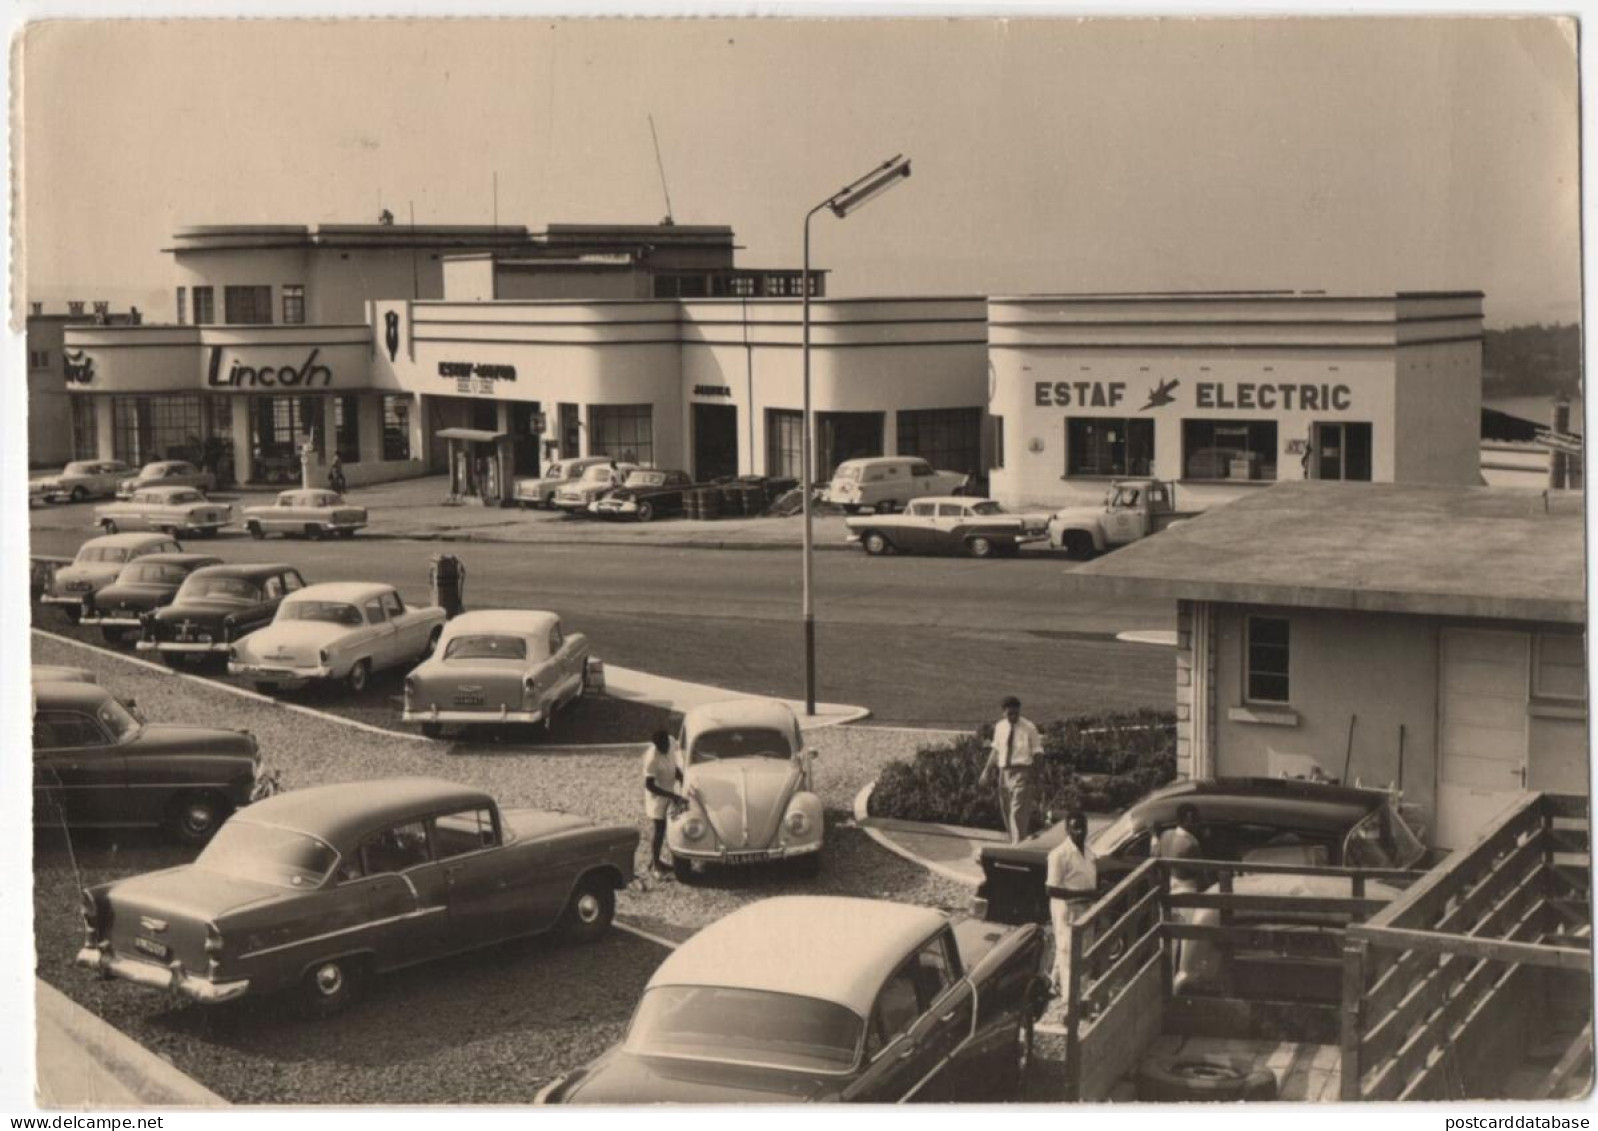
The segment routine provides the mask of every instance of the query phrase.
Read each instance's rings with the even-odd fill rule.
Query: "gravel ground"
[[[80,886],[180,863],[186,854],[147,834],[75,835],[70,850],[59,832],[36,837],[34,913],[40,975],[226,1098],[242,1102],[329,1103],[528,1102],[545,1080],[591,1058],[619,1037],[644,982],[664,955],[657,946],[619,932],[588,948],[525,943],[452,959],[379,980],[369,1003],[328,1024],[305,1025],[268,1002],[220,1010],[181,1007],[135,986],[95,981],[70,965],[80,939],[76,891]],[[564,808],[601,820],[644,826],[637,743],[593,750],[461,744],[452,757],[437,743],[405,742],[311,718],[36,635],[32,648],[35,663],[91,666],[118,694],[135,697],[151,720],[225,724],[250,729],[288,787],[416,773],[443,776],[484,789],[508,806]],[[961,910],[970,892],[880,849],[852,824],[852,799],[887,760],[912,754],[921,736],[907,731],[851,727],[813,731],[820,791],[827,810],[828,841],[822,875],[814,881],[766,868],[709,874],[692,887],[664,880],[623,893],[618,908],[627,922],[679,940],[748,901],[786,892],[844,893]],[[614,701],[595,699],[596,711],[616,706]]]

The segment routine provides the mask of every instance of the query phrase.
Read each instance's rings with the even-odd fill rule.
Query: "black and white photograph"
[[[4,727],[20,756],[4,760],[5,1007],[21,1034],[0,1075],[0,1109],[59,1114],[430,1108],[630,1107],[917,1103],[1090,1120],[1384,1112],[1586,1115],[1594,1082],[1582,232],[1582,17],[1547,13],[1267,14],[965,10],[468,14],[79,9],[27,2],[10,22],[10,347],[4,419]]]

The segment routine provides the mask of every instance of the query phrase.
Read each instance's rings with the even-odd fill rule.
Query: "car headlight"
[[[785,820],[786,827],[790,833],[796,836],[805,836],[811,829],[811,820],[807,813],[800,809],[795,809],[788,814]]]
[[[697,841],[703,838],[707,830],[704,820],[697,816],[690,816],[682,823],[681,830],[685,839],[692,841]]]

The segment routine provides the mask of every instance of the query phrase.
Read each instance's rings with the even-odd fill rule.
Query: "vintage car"
[[[273,505],[244,508],[243,524],[252,537],[259,539],[270,533],[280,533],[290,537],[300,535],[314,539],[332,535],[350,537],[367,524],[367,512],[365,508],[348,504],[340,494],[327,489],[299,489],[279,492]]]
[[[848,459],[839,464],[823,493],[823,500],[840,507],[850,515],[865,509],[873,509],[879,513],[901,509],[917,498],[955,494],[964,489],[970,477],[961,473],[935,470],[925,459],[899,456]]]
[[[157,486],[188,486],[196,488],[203,493],[213,490],[216,485],[216,477],[212,472],[201,469],[189,462],[178,460],[165,460],[146,463],[136,475],[124,478],[117,483],[116,497],[125,499],[147,488]]]
[[[59,475],[42,478],[36,482],[46,499],[53,502],[63,501],[80,502],[93,498],[114,496],[120,483],[127,477],[132,469],[126,463],[116,460],[82,460],[68,463]]]
[[[210,838],[230,813],[277,790],[277,777],[264,769],[254,736],[239,730],[143,722],[137,711],[94,682],[33,682],[33,723],[35,824],[39,826],[100,827],[164,827],[182,841],[199,844]]]
[[[71,563],[55,569],[40,599],[43,604],[56,606],[74,624],[82,614],[84,601],[115,581],[127,563],[152,554],[183,553],[183,548],[175,539],[165,534],[147,533],[122,533],[91,538],[81,546]]]
[[[999,504],[989,499],[958,497],[935,497],[916,500],[898,514],[846,517],[849,541],[858,541],[869,555],[880,555],[895,552],[965,553],[977,558],[1015,555],[1023,544],[1048,541],[1048,517],[1044,515],[1032,516],[1007,513]]]
[[[446,724],[552,724],[556,712],[582,696],[586,690],[589,644],[583,633],[566,634],[556,613],[528,610],[484,610],[465,613],[448,622],[434,652],[405,679],[403,721],[420,724],[424,735],[437,738]]]
[[[519,478],[515,481],[514,498],[523,509],[551,507],[558,488],[578,480],[589,467],[611,464],[609,456],[591,456],[559,460],[551,463],[542,477]]]
[[[1002,928],[972,920],[953,922],[937,910],[886,901],[839,897],[787,896],[753,902],[701,930],[666,958],[647,983],[623,1042],[592,1063],[551,1082],[534,1102],[556,1104],[891,1102],[1018,1095],[1032,1055],[1033,1025],[1045,1002],[1044,935],[1036,926]]]
[[[697,486],[686,472],[678,470],[638,469],[630,472],[621,486],[614,488],[590,504],[588,512],[598,518],[629,519],[645,523],[657,517],[683,514],[685,492]]]
[[[71,666],[55,665],[32,665],[30,670],[31,682],[37,683],[58,682],[75,682],[98,683],[97,674],[88,669]]]
[[[553,506],[571,516],[587,516],[589,505],[622,483],[627,475],[636,470],[636,464],[608,461],[604,463],[592,465],[584,469],[579,479],[567,482],[558,488],[553,497]]]
[[[120,531],[151,530],[162,531],[177,537],[190,535],[213,536],[232,521],[232,508],[226,504],[211,502],[196,488],[183,486],[160,486],[141,489],[127,499],[96,507],[93,523],[109,535]]]
[[[710,703],[691,708],[684,715],[678,752],[690,805],[668,821],[667,837],[677,878],[691,883],[696,864],[746,864],[788,859],[809,875],[819,871],[825,829],[822,803],[814,791],[812,763],[817,754],[804,746],[800,725],[791,708],[779,701],[750,698]]]
[[[108,643],[119,643],[140,629],[143,616],[171,602],[187,578],[198,569],[219,564],[220,560],[214,556],[192,553],[147,555],[124,566],[112,583],[84,599],[80,616],[80,624],[98,626]]]
[[[345,683],[351,692],[362,693],[373,673],[393,667],[413,664],[433,652],[446,623],[446,612],[438,606],[408,607],[394,587],[382,583],[317,583],[285,597],[270,625],[232,645],[228,673],[251,680],[259,690],[290,689],[313,683]]]
[[[446,781],[402,777],[327,785],[278,795],[232,817],[193,863],[91,888],[84,893],[85,943],[76,960],[86,968],[208,1004],[296,989],[313,1017],[334,1013],[354,1001],[368,976],[509,939],[554,930],[574,941],[591,941],[605,934],[613,917],[615,892],[631,882],[639,834],[632,826],[608,826],[566,813],[500,808],[488,794]]]
[[[307,587],[298,570],[284,563],[214,564],[197,570],[186,579],[170,602],[140,618],[141,637],[136,646],[139,651],[158,653],[169,666],[178,667],[191,660],[226,659],[234,642],[271,623],[284,597]]]
[[[1089,835],[1088,843],[1097,855],[1099,886],[1106,891],[1148,857],[1159,834],[1174,825],[1179,806],[1194,803],[1201,817],[1200,839],[1205,859],[1232,862],[1248,858],[1286,863],[1315,860],[1326,865],[1390,869],[1409,869],[1425,856],[1425,848],[1386,791],[1282,778],[1220,778],[1182,781],[1153,792]],[[1004,922],[1047,922],[1049,917],[1044,882],[1048,854],[1064,836],[1063,821],[1015,845],[986,844],[978,857],[984,874],[973,910],[990,920]]]

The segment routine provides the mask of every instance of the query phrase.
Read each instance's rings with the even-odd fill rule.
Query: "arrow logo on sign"
[[[1154,388],[1149,391],[1147,401],[1140,411],[1143,411],[1175,403],[1174,391],[1179,385],[1179,379],[1173,379],[1169,381],[1160,381]]]

